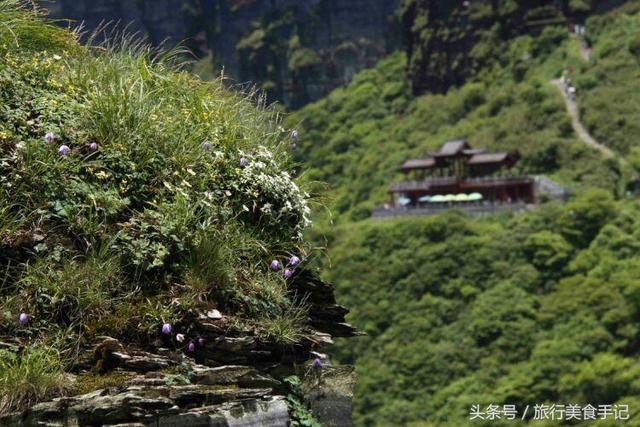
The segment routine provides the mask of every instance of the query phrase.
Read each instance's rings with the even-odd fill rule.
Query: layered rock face
[[[352,368],[331,366],[322,350],[333,343],[332,337],[349,337],[361,334],[344,320],[346,309],[336,304],[332,285],[318,279],[306,271],[299,271],[292,285],[299,297],[306,300],[310,308],[309,316],[313,328],[304,341],[290,346],[263,343],[249,331],[240,333],[229,325],[230,318],[215,310],[205,313],[193,313],[192,319],[185,319],[189,334],[198,335],[203,341],[187,356],[160,338],[143,349],[128,347],[114,338],[102,337],[84,349],[69,377],[69,383],[75,384],[71,389],[88,391],[35,405],[25,412],[0,417],[0,425],[15,426],[57,425],[82,426],[86,425],[177,426],[289,426],[295,416],[286,401],[291,391],[285,385],[283,379],[289,375],[297,375],[305,379],[303,389],[309,404],[324,425],[351,426],[351,399],[355,378]],[[323,358],[322,368],[313,367],[309,362],[314,358]],[[0,343],[8,347],[12,343]]]
[[[53,17],[84,21],[86,30],[98,28],[101,23],[112,21],[130,25],[129,30],[146,36],[155,45],[165,42],[170,46],[183,41],[199,56],[212,58],[211,69],[224,68],[227,75],[239,83],[257,83],[267,94],[270,100],[278,100],[293,109],[322,97],[335,88],[347,84],[356,72],[374,64],[388,53],[398,47],[399,31],[394,14],[402,0],[159,0],[138,0],[134,2],[122,0],[58,0],[53,4],[42,2]]]

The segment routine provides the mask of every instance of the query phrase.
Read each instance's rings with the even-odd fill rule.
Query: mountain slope
[[[369,337],[340,345],[337,357],[356,366],[359,375],[354,414],[357,425],[467,426],[472,405],[516,405],[519,419],[529,404],[528,424],[563,425],[561,420],[532,421],[534,405],[606,405],[631,411],[631,425],[637,425],[639,344],[638,337],[640,258],[639,202],[623,191],[632,172],[614,158],[607,159],[575,136],[561,95],[551,83],[569,65],[573,66],[581,118],[595,136],[617,154],[636,153],[632,115],[638,115],[634,77],[640,69],[631,52],[639,13],[632,3],[604,15],[588,19],[587,28],[595,44],[592,64],[581,57],[578,41],[568,35],[564,26],[550,27],[538,34],[509,38],[496,63],[478,70],[466,82],[439,95],[427,94],[413,98],[403,53],[392,55],[373,69],[359,73],[350,85],[295,113],[287,123],[300,128],[301,140],[296,158],[311,166],[303,178],[327,182],[332,196],[328,203],[337,214],[322,227],[328,248],[326,278],[337,281],[339,300],[355,308],[349,318],[369,333]],[[519,169],[522,173],[545,173],[573,190],[574,197],[567,205],[545,204],[530,213],[476,220],[454,211],[436,217],[375,221],[368,218],[370,208],[387,200],[386,185],[400,176],[396,169],[403,161],[437,147],[445,139],[467,137],[474,146],[520,151],[523,156]],[[525,422],[502,420],[473,420],[473,425],[511,425]],[[596,425],[618,425],[612,418]],[[629,155],[631,166],[640,164]]]
[[[526,405],[547,404],[627,404],[635,416],[638,399],[637,365],[639,360],[638,333],[640,262],[638,203],[615,203],[601,190],[577,199],[564,207],[547,206],[534,213],[509,219],[472,220],[453,213],[433,218],[362,222],[340,226],[329,236],[333,266],[328,278],[341,279],[338,291],[341,301],[355,308],[350,318],[371,335],[340,347],[339,358],[356,364],[359,379],[355,395],[355,417],[357,425],[398,425],[451,426],[468,425],[471,406],[517,404],[520,416]],[[475,421],[479,425],[511,425],[506,421]]]
[[[325,99],[306,107],[289,117],[287,124],[301,127],[301,145],[295,157],[309,166],[305,178],[326,182],[330,185],[332,199],[331,206],[342,218],[361,219],[367,217],[371,208],[387,201],[386,188],[393,179],[399,177],[397,169],[406,159],[422,155],[448,139],[467,138],[472,145],[503,150],[518,150],[523,158],[518,167],[520,172],[528,174],[545,174],[578,191],[583,187],[596,186],[616,191],[621,172],[615,161],[603,162],[598,152],[586,146],[575,137],[561,94],[548,82],[558,75],[566,64],[581,62],[576,41],[568,37],[562,28],[550,27],[538,37],[524,36],[514,39],[505,53],[505,65],[486,70],[471,81],[442,95],[430,94],[412,98],[408,82],[404,76],[405,56],[396,54],[382,61],[376,68],[359,73],[348,87],[334,91]]]
[[[578,90],[578,102],[581,108],[582,120],[594,137],[618,153],[629,154],[640,138],[640,127],[635,119],[640,103],[638,81],[639,72],[638,67],[640,59],[638,47],[640,42],[640,35],[637,30],[640,18],[638,13],[640,6],[637,2],[632,2],[611,15],[591,17],[587,22],[587,37],[593,46],[594,61],[576,67],[574,80]]]

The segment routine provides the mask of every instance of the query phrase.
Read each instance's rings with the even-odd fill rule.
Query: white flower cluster
[[[295,217],[299,219],[296,229],[298,237],[302,237],[302,231],[311,225],[310,212],[307,201],[309,194],[301,189],[294,181],[288,172],[281,169],[275,160],[272,152],[264,146],[260,146],[251,154],[240,152],[240,157],[248,158],[248,163],[242,171],[240,180],[242,191],[248,196],[263,202],[258,205],[254,205],[254,209],[259,209],[263,214],[270,215],[275,219],[280,218]]]

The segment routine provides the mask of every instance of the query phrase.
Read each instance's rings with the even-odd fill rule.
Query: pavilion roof
[[[498,152],[496,153],[481,153],[475,154],[468,160],[467,164],[471,165],[484,164],[497,163],[501,163],[505,161],[509,158],[509,153],[505,152]]]
[[[472,149],[467,140],[452,140],[444,143],[437,152],[430,153],[435,157],[441,157],[454,156],[467,149]]]
[[[408,160],[402,165],[400,169],[405,171],[410,170],[417,169],[421,169],[433,167],[435,165],[435,161],[432,157],[428,157],[423,159],[412,159]]]

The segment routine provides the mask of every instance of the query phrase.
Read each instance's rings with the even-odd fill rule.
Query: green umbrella
[[[465,202],[469,201],[469,196],[466,194],[462,193],[455,195],[455,201],[458,202]]]
[[[417,200],[420,202],[430,202],[432,197],[428,195],[426,195],[421,197]]]
[[[431,197],[430,202],[433,203],[441,203],[447,201],[444,195],[435,195]]]
[[[402,197],[398,199],[398,204],[400,204],[402,206],[406,206],[410,204],[411,203],[411,199],[404,197]]]
[[[447,202],[452,202],[456,200],[456,196],[452,194],[448,194],[444,196],[444,201]]]
[[[482,194],[475,192],[468,195],[468,200],[471,201],[478,201],[483,199],[483,198]]]

